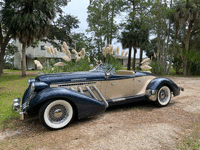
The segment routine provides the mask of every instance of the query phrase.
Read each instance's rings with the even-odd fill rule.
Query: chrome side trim
[[[92,86],[95,90],[104,103],[105,103],[106,107],[106,109],[109,105],[105,98],[104,97],[95,85],[92,85]]]
[[[78,92],[82,93],[83,95],[83,91],[81,87],[76,87],[78,88]]]
[[[88,80],[85,78],[81,78],[77,79],[71,79],[71,81],[79,81]]]
[[[85,87],[93,98],[97,100],[99,100],[97,98],[92,91],[88,86],[85,86]]]
[[[118,98],[116,99],[112,99],[112,103],[113,102],[123,101],[127,99],[125,98]]]
[[[70,90],[74,90],[74,88],[72,87],[70,87]]]

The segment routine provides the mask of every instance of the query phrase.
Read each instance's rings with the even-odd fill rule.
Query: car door
[[[133,96],[134,94],[134,78],[119,79],[115,80],[109,80],[109,77],[108,80],[103,81],[102,83],[102,87],[104,87],[105,91],[105,97],[107,100],[110,99],[114,99],[124,97]]]

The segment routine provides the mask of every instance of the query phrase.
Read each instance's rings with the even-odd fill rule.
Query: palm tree
[[[11,34],[12,34],[15,39],[19,38],[19,40],[22,44],[22,76],[26,76],[26,47],[31,45],[32,43],[35,39],[39,39],[39,40],[47,34],[51,20],[55,17],[54,1],[50,0],[10,0],[5,2],[5,6],[2,11],[3,17],[3,19],[6,25],[9,26]]]
[[[122,31],[122,36],[119,40],[121,41],[123,49],[128,48],[129,48],[128,59],[127,70],[130,70],[131,64],[131,57],[132,43],[133,43],[132,38],[132,34],[129,32],[124,31],[123,33]]]
[[[129,39],[129,41],[131,44],[134,50],[133,60],[132,69],[135,70],[136,58],[137,48],[140,48],[140,64],[142,60],[142,56],[143,50],[145,47],[145,45],[144,44],[148,42],[148,38],[149,34],[148,29],[145,23],[140,19],[136,18],[133,23],[131,20],[128,25],[126,27],[127,32],[129,32],[129,37],[127,37],[132,39]]]
[[[191,0],[182,0],[178,2],[176,6],[175,19],[175,21],[179,23],[179,25],[183,25],[186,21],[188,25],[187,29],[187,33],[185,41],[185,56],[187,56],[189,53],[189,44],[191,36],[191,34],[193,27],[195,23],[195,22],[200,21],[200,7],[196,4],[198,4],[198,2]],[[184,56],[183,64],[184,68],[183,69],[184,75],[186,75],[188,71],[188,61],[186,57],[185,58]],[[176,36],[177,34],[177,28],[176,30]],[[178,28],[178,24],[176,27]]]

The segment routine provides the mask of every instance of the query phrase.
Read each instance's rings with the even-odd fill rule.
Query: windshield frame
[[[103,63],[99,64],[92,69],[88,71],[97,72],[101,72],[113,74],[115,73],[115,70],[112,66],[112,65],[106,63]]]

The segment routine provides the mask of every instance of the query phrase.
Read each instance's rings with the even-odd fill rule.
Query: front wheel
[[[162,86],[159,90],[157,94],[157,100],[155,101],[157,106],[163,107],[168,105],[171,99],[171,92],[169,88],[170,87],[164,86]]]
[[[72,120],[73,116],[73,109],[72,105],[68,102],[64,100],[54,100],[56,101],[51,101],[44,104],[40,109],[39,113],[39,117],[44,126],[48,128],[48,129],[55,130],[63,128],[69,124]]]

